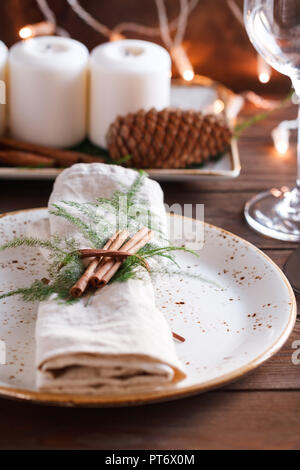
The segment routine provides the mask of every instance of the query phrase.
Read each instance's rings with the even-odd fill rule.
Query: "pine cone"
[[[162,168],[169,169],[184,168],[196,164],[202,163],[226,150],[230,144],[232,134],[225,120],[215,115],[204,115],[198,111],[167,108],[161,111],[152,109],[147,112],[143,110],[118,117],[110,126],[107,135],[107,144],[110,155],[113,160],[119,160],[128,155],[132,157],[123,164],[135,168]]]

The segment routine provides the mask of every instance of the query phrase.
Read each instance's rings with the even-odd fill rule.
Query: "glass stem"
[[[298,98],[299,107],[298,110],[298,130],[297,151],[297,178],[296,182],[298,190],[300,191],[300,77],[298,76],[293,79],[292,78],[292,83],[295,90],[295,92]]]
[[[298,189],[300,190],[300,93],[298,96],[299,107],[298,108],[298,129],[297,146],[297,181],[296,181]]]

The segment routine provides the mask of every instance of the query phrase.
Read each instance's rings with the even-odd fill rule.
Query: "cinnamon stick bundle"
[[[0,153],[0,164],[4,164],[10,166],[19,166],[46,167],[54,167],[56,163],[55,159],[37,154],[34,154],[21,151],[13,150],[2,150]]]
[[[70,295],[77,298],[81,296],[85,291],[89,284],[96,288],[106,285],[118,270],[126,257],[134,255],[149,241],[152,236],[152,231],[144,227],[125,243],[130,233],[126,230],[118,231],[108,241],[102,249],[82,249],[78,251],[82,258],[91,258],[91,259],[85,271],[81,277],[70,290]],[[148,263],[141,258],[146,269],[150,270]]]
[[[96,288],[96,287],[100,287],[101,284],[107,284],[109,281],[117,271],[121,265],[123,261],[116,261],[112,258],[111,260],[100,263],[98,268],[95,272],[90,281],[92,286]],[[123,245],[124,240],[121,245],[116,248],[111,246],[111,249],[118,249],[122,247],[122,251],[135,253],[139,250],[134,251],[134,248],[137,243],[138,242],[142,241],[148,232],[147,228],[144,227],[138,231],[128,242]],[[140,246],[138,249],[142,247]]]
[[[103,157],[94,156],[75,151],[65,150],[33,144],[26,142],[19,141],[1,136],[0,141],[0,146],[2,149],[19,151],[28,153],[32,155],[36,155],[50,158],[54,160],[57,166],[67,167],[72,165],[76,163],[82,163],[105,162],[105,158]]]
[[[89,283],[90,279],[102,258],[97,258],[93,257],[84,273],[81,277],[70,290],[70,296],[78,298],[83,294],[87,287]],[[121,231],[117,231],[107,242],[103,248],[103,250],[108,250],[119,236]],[[91,254],[88,256],[91,257]]]

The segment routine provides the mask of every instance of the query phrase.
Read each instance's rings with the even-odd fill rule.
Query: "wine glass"
[[[249,38],[260,55],[276,70],[290,77],[300,104],[300,0],[244,0],[244,20]],[[300,241],[300,107],[299,105],[298,126],[298,139],[297,154],[298,166],[296,186],[288,191],[286,187],[281,189],[272,189],[259,194],[248,201],[245,207],[245,216],[248,223],[256,230],[270,237],[288,241]]]

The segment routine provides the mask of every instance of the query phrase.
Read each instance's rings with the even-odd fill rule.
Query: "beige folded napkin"
[[[36,327],[36,346],[37,384],[38,389],[58,393],[94,394],[115,394],[147,391],[156,387],[166,386],[183,379],[185,374],[176,354],[171,332],[163,314],[156,308],[153,287],[147,274],[143,279],[132,279],[126,282],[115,282],[106,286],[95,294],[87,306],[85,299],[73,304],[59,303],[54,297],[40,303]],[[135,171],[112,165],[96,164],[79,164],[67,169],[57,178],[49,203],[49,209],[54,204],[62,201],[85,202],[94,201],[100,197],[111,197],[116,190],[126,190],[133,184],[138,175]],[[155,181],[145,178],[138,197],[145,208],[149,209],[162,233],[166,235],[166,219],[161,188]],[[55,233],[61,236],[75,238],[82,248],[87,248],[86,241],[75,227],[64,219],[50,214],[48,219],[40,221],[31,227],[31,232],[44,238]],[[72,207],[73,213],[76,217],[76,207]],[[109,213],[104,213],[103,217],[109,217]]]

